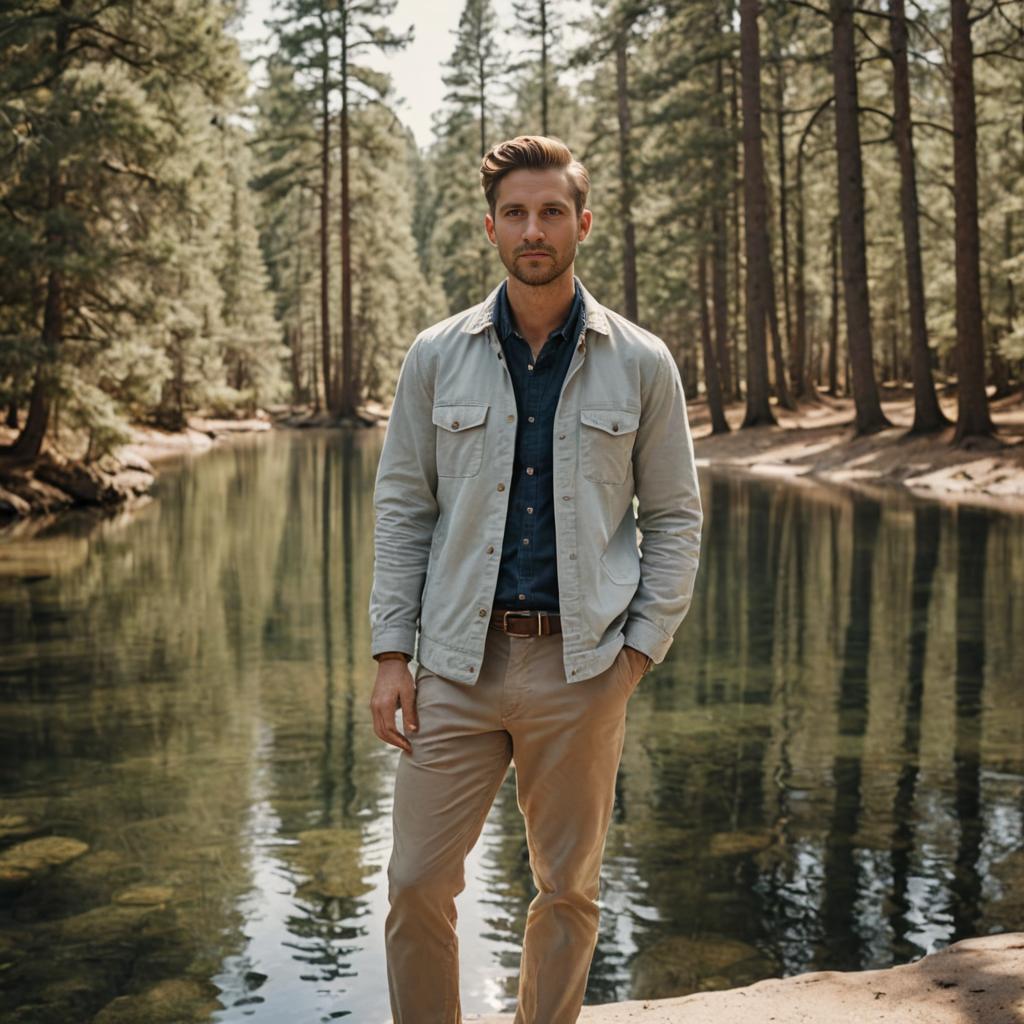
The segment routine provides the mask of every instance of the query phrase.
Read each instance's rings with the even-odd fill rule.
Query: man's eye
[[[561,214],[562,211],[558,208],[548,208],[547,213],[557,215]]]

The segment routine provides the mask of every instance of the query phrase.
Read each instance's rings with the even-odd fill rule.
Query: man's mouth
[[[521,253],[519,257],[528,258],[535,258],[543,256],[551,256],[552,254],[542,251],[526,251],[528,252]]]

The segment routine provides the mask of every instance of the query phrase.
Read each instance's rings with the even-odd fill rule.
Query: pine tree
[[[527,52],[536,56],[540,98],[540,134],[547,136],[551,134],[550,100],[558,78],[551,66],[557,66],[561,56],[558,46],[562,27],[562,17],[555,0],[514,0],[513,9],[515,20],[520,32],[533,44]]]
[[[368,50],[389,52],[402,48],[412,40],[412,28],[402,34],[395,33],[382,24],[394,11],[398,0],[337,0],[338,19],[336,32],[340,51],[340,68],[339,87],[341,95],[340,124],[340,222],[341,255],[342,363],[340,393],[335,402],[339,415],[348,417],[354,414],[358,388],[353,359],[354,337],[352,298],[352,258],[351,235],[352,203],[350,191],[350,103],[353,98],[360,104],[384,102],[390,90],[390,79],[354,62]]]
[[[18,99],[4,102],[16,146],[4,149],[4,217],[0,224],[0,252],[19,251],[30,286],[34,342],[22,361],[33,364],[28,416],[9,454],[18,459],[35,459],[44,443],[55,399],[62,393],[77,397],[79,417],[88,429],[91,408],[97,430],[109,441],[116,412],[107,387],[75,387],[73,368],[107,350],[128,331],[153,323],[155,273],[173,249],[162,241],[160,228],[184,216],[182,183],[174,177],[175,153],[190,141],[174,112],[182,85],[198,86],[206,104],[218,105],[240,94],[244,78],[236,44],[224,31],[231,12],[225,5],[190,0],[157,0],[145,6],[96,0],[64,0],[42,12],[26,2],[7,7],[0,25],[0,94]]]

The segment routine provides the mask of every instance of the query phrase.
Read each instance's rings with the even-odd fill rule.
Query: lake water
[[[388,1018],[382,934],[392,778],[400,752],[377,741],[367,713],[373,673],[366,612],[372,573],[372,488],[382,433],[286,432],[243,440],[162,473],[157,501],[109,520],[70,514],[32,538],[8,531],[0,545],[0,1019],[19,1024],[185,1024],[190,1021],[383,1024]],[[702,477],[707,527],[694,605],[664,663],[646,677],[633,697],[602,881],[602,924],[586,1001],[670,996],[816,969],[876,968],[910,960],[963,937],[1024,927],[1024,519],[996,512],[945,508],[893,493],[882,503],[847,492],[714,474]],[[516,991],[519,938],[533,890],[511,772],[469,863],[467,889],[459,899],[464,1012],[508,1009]],[[72,842],[22,845],[50,835]]]

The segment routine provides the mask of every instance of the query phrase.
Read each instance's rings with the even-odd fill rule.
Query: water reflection
[[[366,709],[372,678],[366,613],[372,563],[372,491],[380,434],[275,434],[212,453],[163,476],[158,499],[128,518],[65,517],[36,537],[8,539],[0,557],[0,1017],[21,1024],[350,1019],[375,1024],[388,1019],[382,940],[394,752],[374,738]],[[868,969],[906,960],[968,935],[1024,925],[1024,698],[1021,691],[1024,541],[1020,518],[972,509],[948,510],[895,495],[884,504],[847,493],[709,474],[703,481],[707,517],[702,567],[692,612],[665,661],[633,696],[603,879],[603,915],[587,1001],[674,995],[811,969]],[[511,772],[470,862],[459,906],[465,1011],[511,1007],[517,986],[519,943],[533,886]]]

